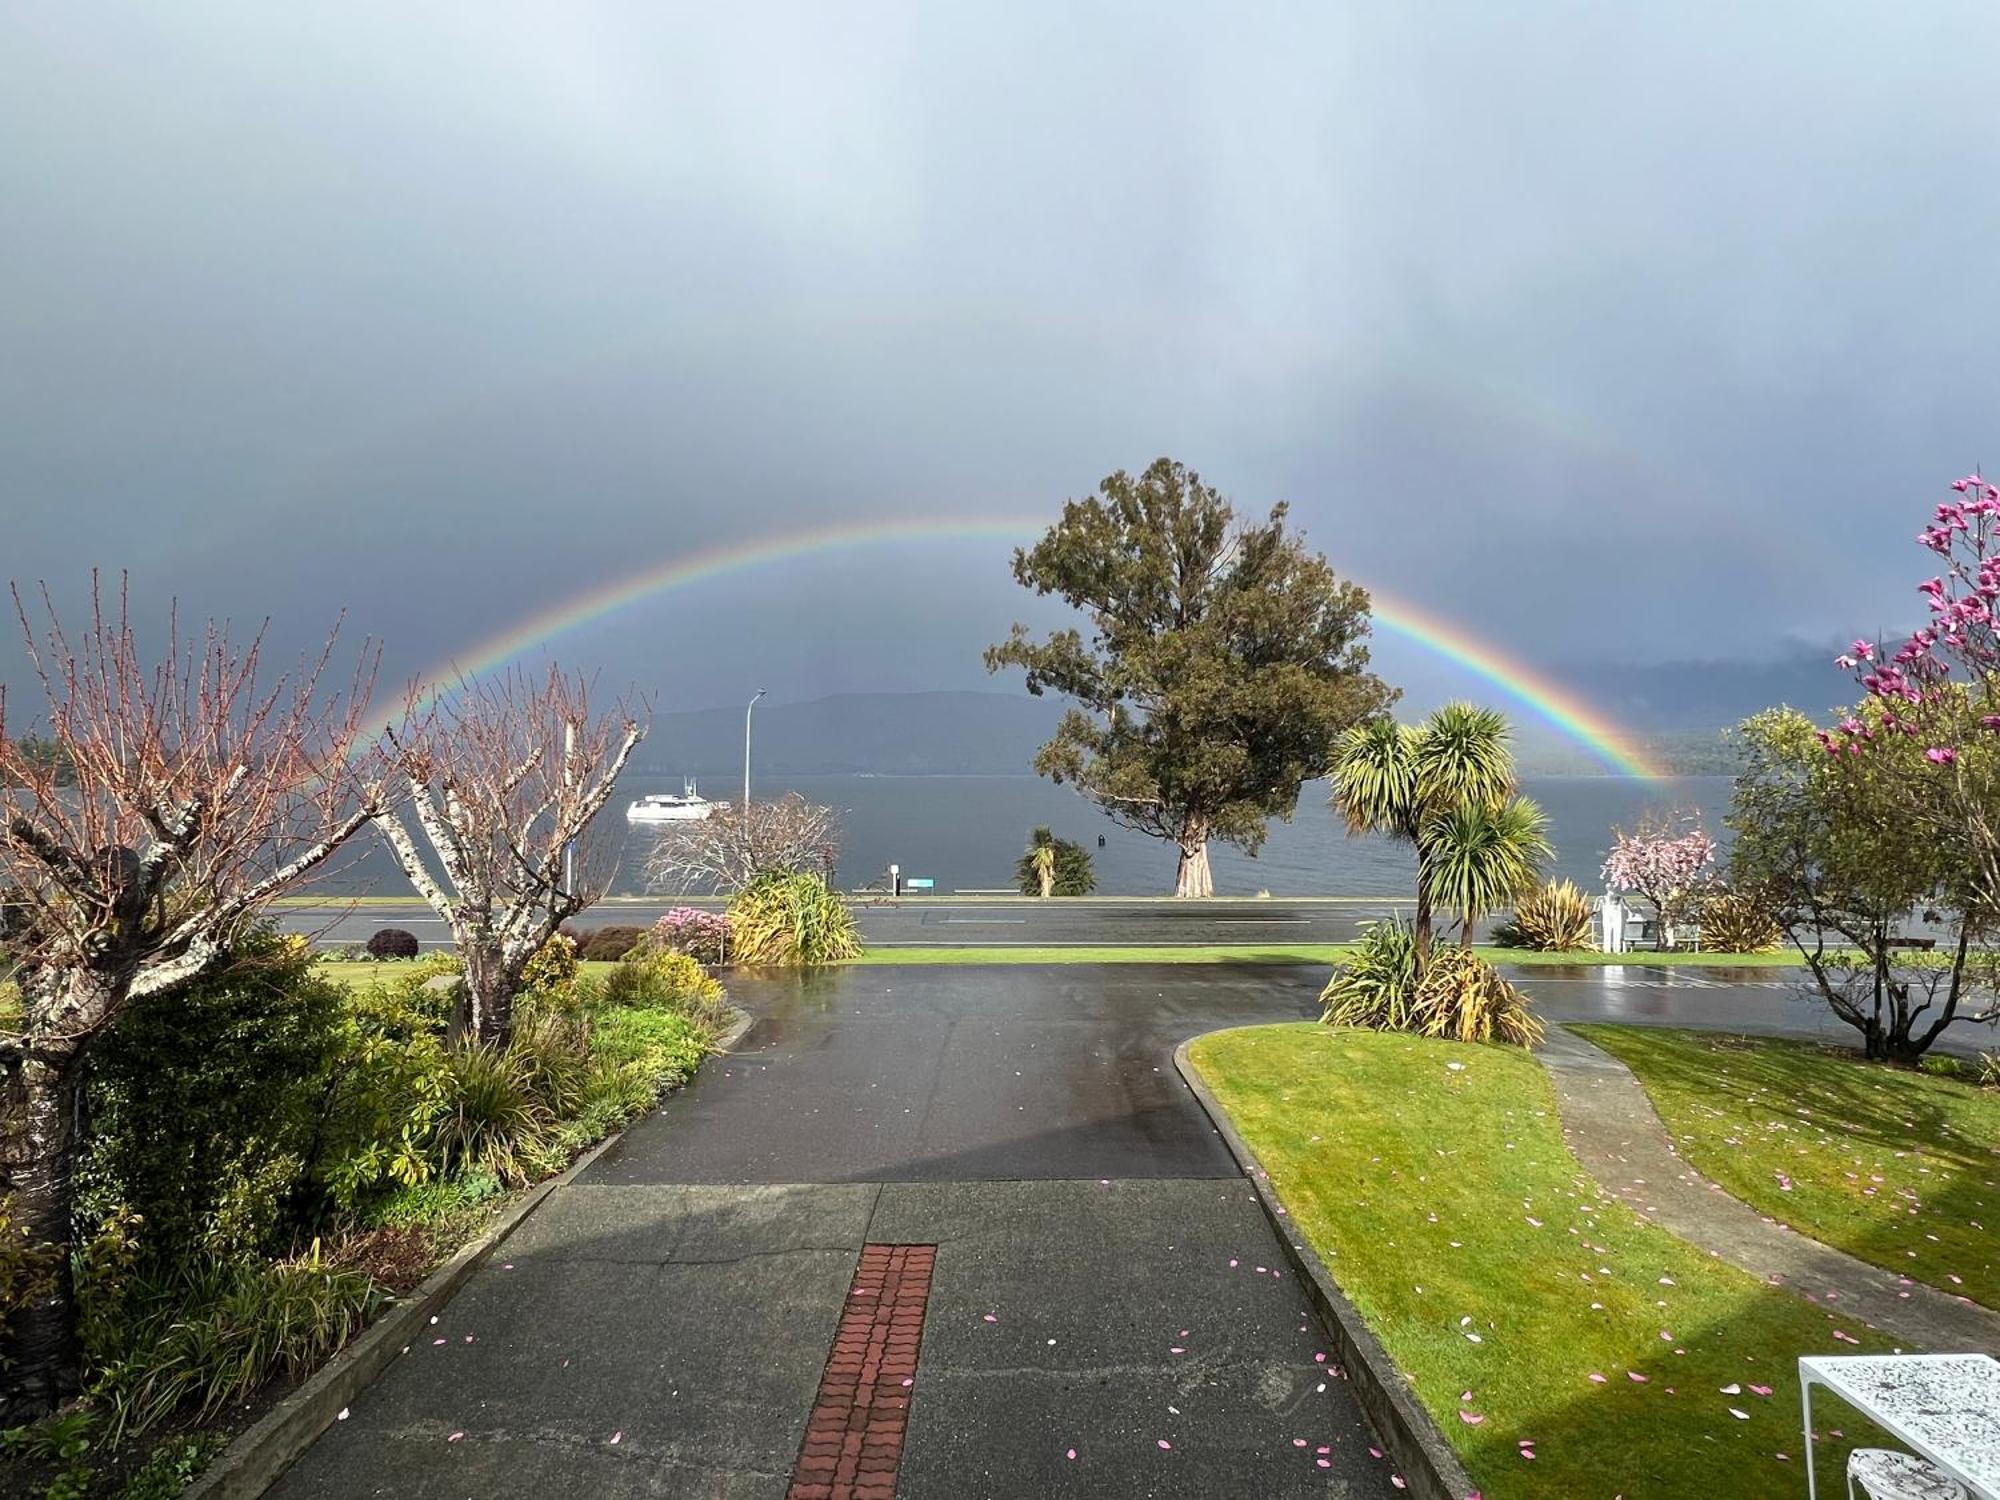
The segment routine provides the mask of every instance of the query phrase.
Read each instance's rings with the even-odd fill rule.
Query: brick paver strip
[[[936,1250],[934,1245],[865,1244],[819,1386],[786,1500],[894,1500],[896,1477],[902,1452]]]

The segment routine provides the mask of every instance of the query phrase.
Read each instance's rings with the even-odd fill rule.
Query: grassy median
[[[1230,1030],[1195,1042],[1191,1057],[1265,1167],[1291,1215],[1363,1313],[1485,1493],[1493,1497],[1664,1496],[1796,1497],[1805,1490],[1795,1359],[1802,1354],[1887,1349],[1877,1336],[1724,1264],[1635,1216],[1591,1181],[1562,1142],[1553,1092],[1540,1066],[1520,1051],[1295,1024]],[[1857,1420],[1820,1449],[1822,1490],[1837,1495],[1843,1449],[1864,1434]]]
[[[1873,1264],[2000,1309],[2000,1092],[1953,1079],[1858,1061],[1850,1054],[1799,1042],[1590,1024],[1574,1028],[1632,1068],[1691,1166],[1764,1214]]]

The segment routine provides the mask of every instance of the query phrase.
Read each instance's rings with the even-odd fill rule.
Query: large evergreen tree
[[[1097,494],[1066,503],[1061,520],[1034,546],[1014,553],[1016,580],[1042,595],[1057,594],[1088,617],[1090,637],[1071,627],[1036,642],[1022,624],[985,655],[988,669],[1022,666],[1032,695],[1054,690],[1076,703],[1035,758],[1037,770],[1059,784],[1074,784],[1118,822],[1175,844],[1180,854],[1176,895],[1212,894],[1208,846],[1216,838],[1256,852],[1272,816],[1291,817],[1303,781],[1324,774],[1341,734],[1386,709],[1396,695],[1367,669],[1368,595],[1359,585],[1344,581],[1285,524],[1286,505],[1276,505],[1262,524],[1238,524],[1231,504],[1184,465],[1162,457],[1136,477],[1121,471],[1104,480]]]

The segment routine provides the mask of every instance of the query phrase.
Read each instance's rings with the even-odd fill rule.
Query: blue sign
[[[919,878],[914,877],[905,879],[903,883],[906,889],[915,890],[919,889],[928,890],[933,888],[934,882],[932,878]]]

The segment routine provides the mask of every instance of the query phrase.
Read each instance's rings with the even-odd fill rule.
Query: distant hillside
[[[971,691],[894,694],[845,694],[799,703],[758,703],[754,717],[753,749],[757,769],[774,774],[1022,774],[1031,772],[1034,753],[1049,736],[1064,708],[1057,699]],[[743,751],[744,710],[731,707],[659,716],[640,754],[641,768],[660,776],[740,777]]]
[[[1593,662],[1569,664],[1556,674],[1612,720],[1645,731],[1708,731],[1731,727],[1762,709],[1784,703],[1817,717],[1859,698],[1861,690],[1832,663],[1837,647],[1820,649],[1796,646],[1770,661],[1690,661],[1646,664]]]
[[[896,694],[846,694],[798,703],[759,703],[754,718],[754,747],[757,770],[774,775],[925,774],[999,775],[1031,773],[1035,752],[1051,733],[1064,708],[1057,698],[967,691]],[[660,715],[641,751],[638,769],[657,780],[694,776],[709,779],[713,796],[741,774],[744,712],[740,706]],[[1715,727],[1645,733],[1640,746],[1669,768],[1682,774],[1734,773],[1735,753]],[[1603,764],[1583,748],[1530,721],[1521,724],[1520,763],[1527,774],[1602,774]]]

